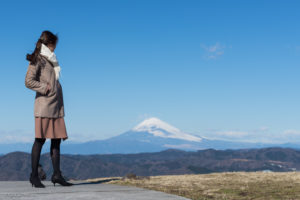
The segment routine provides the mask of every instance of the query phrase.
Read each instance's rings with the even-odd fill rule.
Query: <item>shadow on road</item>
[[[117,178],[111,178],[113,179],[108,179],[96,181],[85,182],[79,183],[72,183],[75,185],[80,185],[95,184],[101,184],[102,183],[111,181],[116,180],[121,180]]]

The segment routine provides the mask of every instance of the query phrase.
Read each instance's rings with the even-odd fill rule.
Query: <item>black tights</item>
[[[33,143],[31,156],[32,166],[32,174],[33,176],[37,176],[38,174],[38,166],[40,158],[41,151],[42,147],[46,140],[45,138],[35,138],[34,145]],[[60,138],[58,139],[51,139],[50,155],[51,155],[52,162],[54,173],[56,173],[60,171],[60,146],[61,140]]]

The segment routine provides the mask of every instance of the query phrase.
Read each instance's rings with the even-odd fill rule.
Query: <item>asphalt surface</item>
[[[69,200],[67,199],[77,200],[81,199],[88,200],[94,200],[98,199],[103,200],[152,200],[156,199],[159,200],[186,200],[189,198],[186,198],[157,191],[149,190],[141,188],[130,186],[123,186],[112,184],[105,184],[101,181],[97,182],[91,182],[69,181],[75,184],[75,185],[67,187],[60,186],[59,184],[54,185],[49,181],[41,181],[47,188],[37,188],[33,187],[28,181],[0,181],[0,200],[41,200]]]

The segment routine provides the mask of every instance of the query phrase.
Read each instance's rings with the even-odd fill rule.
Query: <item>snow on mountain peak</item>
[[[199,138],[201,137],[197,137],[183,132],[177,128],[172,126],[161,120],[155,117],[152,117],[145,120],[133,128],[132,130],[137,132],[141,132],[143,131],[151,133],[155,136],[179,139],[192,141],[199,142],[203,139]]]

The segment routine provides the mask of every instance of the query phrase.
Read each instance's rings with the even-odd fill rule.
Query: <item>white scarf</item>
[[[60,67],[56,58],[56,57],[55,53],[50,50],[47,46],[42,43],[40,54],[46,57],[48,61],[50,61],[54,66],[56,80],[58,80],[60,76],[61,72],[59,71],[61,71],[61,67]]]

